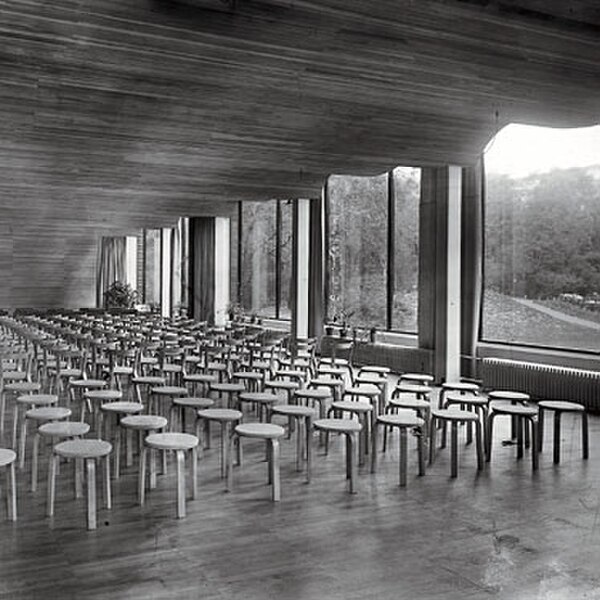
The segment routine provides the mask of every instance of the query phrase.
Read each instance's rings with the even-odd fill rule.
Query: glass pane
[[[392,329],[405,332],[417,333],[418,289],[419,259],[419,212],[421,169],[410,167],[399,167],[393,170],[395,198],[395,286],[393,299],[392,320]]]
[[[291,319],[291,294],[292,272],[292,220],[293,206],[291,201],[280,201],[281,213],[280,248],[281,271],[279,313],[279,319]]]
[[[240,295],[242,306],[247,313],[256,314],[263,317],[276,318],[276,278],[275,274],[276,266],[276,201],[267,201],[263,202],[244,202],[242,206],[241,288]]]
[[[500,132],[486,155],[485,245],[484,266],[485,271],[482,337],[488,340],[587,350],[600,351],[600,127],[575,130],[562,130],[512,125]]]
[[[386,328],[387,234],[388,221],[387,190],[387,173],[376,177],[331,176],[328,181],[329,213],[329,245],[328,268],[329,284],[328,321],[341,323],[345,321],[349,326]]]

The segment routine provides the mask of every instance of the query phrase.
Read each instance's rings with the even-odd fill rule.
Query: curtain
[[[96,302],[98,309],[104,307],[104,294],[109,287],[116,281],[125,282],[126,272],[126,237],[102,237],[100,242],[99,257],[97,271],[96,298]]]
[[[309,318],[308,325],[309,337],[321,338],[323,332],[324,310],[325,306],[324,281],[324,203],[322,198],[310,199],[310,234],[309,271]]]
[[[190,305],[192,309],[192,317],[199,321],[206,321],[210,324],[214,324],[215,280],[215,219],[211,217],[196,217],[190,219],[189,227],[190,231],[190,255],[189,259],[190,271],[189,281],[190,297]]]

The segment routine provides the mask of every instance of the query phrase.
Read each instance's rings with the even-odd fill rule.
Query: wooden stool
[[[219,398],[223,398],[223,394],[227,394],[227,403],[226,401],[227,408],[233,409],[237,409],[237,398],[238,394],[245,391],[245,386],[240,383],[218,382],[210,384],[210,390],[218,393]]]
[[[333,402],[328,412],[328,415],[333,412],[335,418],[342,418],[345,412],[358,417],[358,420],[361,424],[361,432],[359,435],[359,447],[358,451],[359,465],[363,465],[366,453],[368,452],[369,434],[374,428],[376,415],[372,405],[363,402],[355,401],[340,401],[338,402]],[[328,433],[325,439],[326,448],[325,452],[328,453]]]
[[[153,387],[162,387],[166,385],[166,378],[159,376],[149,376],[143,375],[143,376],[132,377],[132,382],[137,401],[141,403],[145,400],[147,405],[149,403],[149,390]],[[144,399],[142,391],[145,387],[146,393]]]
[[[276,393],[258,392],[244,392],[239,395],[238,400],[240,410],[243,410],[243,403],[249,403],[257,408],[259,421],[265,421],[269,412],[269,408],[278,402],[279,398]]]
[[[118,390],[94,389],[96,390],[87,390],[83,392],[83,400],[81,406],[80,417],[80,421],[84,423],[86,416],[86,411],[89,411],[95,429],[99,432],[100,412],[100,404],[108,402],[117,401],[121,399],[123,394]]]
[[[148,407],[149,414],[160,414],[167,415],[169,412],[174,398],[183,397],[188,395],[188,391],[186,387],[178,386],[165,386],[151,387],[150,394],[150,401]],[[170,404],[168,409],[162,406],[161,400],[167,400]]]
[[[155,433],[148,435],[145,439],[140,461],[139,480],[139,502],[141,507],[145,503],[146,457],[148,449],[166,451],[170,450],[176,452],[177,466],[177,518],[184,518],[186,514],[185,498],[186,494],[185,471],[185,452],[191,450],[192,492],[193,499],[197,499],[197,448],[199,440],[196,436],[184,433],[169,433]]]
[[[349,419],[342,419],[329,418],[325,419],[320,419],[314,422],[314,430],[321,431],[327,433],[339,433],[344,435],[346,439],[346,478],[349,484],[348,491],[352,494],[356,493],[355,486],[356,457],[357,449],[357,435],[359,435],[362,429],[362,425],[357,421]]]
[[[442,424],[451,423],[451,477],[456,479],[458,472],[458,424],[472,422],[475,426],[476,445],[477,455],[477,464],[478,470],[482,470],[483,466],[483,452],[482,425],[478,415],[471,412],[452,409],[431,409],[430,429],[429,464],[433,463],[435,453],[436,433],[436,421]],[[445,447],[445,440],[444,440],[441,447]]]
[[[4,431],[4,415],[7,398],[5,394],[10,393],[17,396],[28,395],[33,395],[41,390],[41,384],[36,382],[24,381],[17,381],[10,383],[5,383],[2,387],[2,383],[0,380],[0,397],[1,395],[0,419],[1,423],[0,428],[0,435],[2,435]],[[13,425],[13,434],[12,445],[16,450],[17,443],[16,438],[17,432],[16,423],[14,420]]]
[[[420,432],[418,439],[418,453],[419,475],[422,476],[425,474],[425,457],[424,446],[425,430],[424,432],[425,421],[417,416],[412,410],[405,409],[393,414],[380,415],[377,419],[372,435],[372,445],[371,468],[372,473],[376,473],[377,451],[378,425],[384,426],[386,432],[388,427],[395,427],[399,429],[400,436],[399,447],[399,478],[400,486],[403,487],[407,485],[407,429],[419,428]],[[383,452],[387,450],[384,442]]]
[[[272,406],[269,412],[269,423],[273,416],[279,415],[294,419],[298,422],[298,426],[296,430],[296,469],[298,472],[302,470],[302,463],[306,455],[306,477],[307,483],[310,482],[311,450],[312,422],[314,414],[314,410],[309,407],[298,405],[285,404],[283,405]]]
[[[80,392],[81,394],[94,390],[101,390],[107,388],[108,382],[101,379],[79,379],[75,380],[70,380],[67,385],[68,389],[69,397],[72,402],[75,402],[76,398],[76,392]]]
[[[17,521],[17,493],[16,484],[15,465],[17,457],[16,453],[13,450],[9,449],[0,448],[0,468],[5,468],[6,478],[6,483],[5,490],[7,505],[7,512],[8,520],[13,521]]]
[[[290,381],[278,379],[274,379],[270,380],[266,380],[264,383],[264,389],[271,389],[276,391],[281,390],[286,392],[288,404],[292,402],[293,395],[295,391],[301,388],[301,385],[296,381]]]
[[[324,387],[328,389],[330,393],[334,400],[341,400],[343,395],[344,385],[344,381],[341,379],[330,378],[324,377],[320,377],[311,380],[308,385],[309,388],[319,388]]]
[[[357,385],[345,388],[343,395],[344,400],[348,395],[352,401],[358,401],[362,398],[365,398],[373,408],[375,416],[382,412],[383,412],[383,405],[381,395],[381,391],[377,386],[369,385]]]
[[[523,405],[530,401],[530,395],[525,393],[505,390],[493,390],[488,393],[488,398],[490,402],[495,400],[502,401],[510,401],[512,405],[519,404]],[[517,436],[517,423],[516,425],[517,417],[513,417],[511,420],[511,439],[515,439]],[[525,429],[526,443],[529,444],[528,434],[529,435],[528,429]]]
[[[280,426],[268,423],[251,423],[249,424],[240,424],[235,427],[230,436],[228,442],[227,481],[227,490],[232,492],[233,486],[233,448],[234,438],[237,438],[238,444],[241,444],[241,438],[245,437],[249,438],[266,440],[267,445],[269,480],[269,484],[271,485],[272,501],[280,501],[280,457],[279,438],[285,434],[285,430]],[[238,455],[241,464],[241,448]]]
[[[198,386],[201,385],[201,394],[207,395],[210,389],[210,384],[218,382],[218,376],[204,373],[193,373],[191,374],[184,375],[184,384],[192,384],[192,395],[196,397],[198,396]]]
[[[487,429],[489,406],[489,399],[483,396],[469,395],[462,395],[446,394],[443,408],[448,408],[451,406],[459,406],[460,409],[470,411],[479,414],[483,428],[484,448],[487,448]],[[471,423],[467,422],[467,438],[466,443],[469,444],[472,442],[472,430]]]
[[[89,432],[90,428],[89,424],[77,422],[52,420],[44,423],[39,426],[34,436],[33,442],[31,480],[31,491],[36,493],[38,480],[39,448],[40,438],[45,437],[50,438],[52,445],[58,438],[59,440],[81,438]],[[72,412],[68,409],[62,409],[67,411]]]
[[[106,441],[94,439],[78,439],[60,442],[54,448],[49,470],[48,495],[47,516],[54,516],[56,474],[60,458],[74,459],[77,464],[78,460],[85,460],[87,489],[87,530],[94,530],[97,526],[96,503],[96,460],[104,458],[104,496],[106,509],[111,509],[112,505],[110,482],[110,462],[109,457],[112,450],[112,445]],[[79,479],[76,467],[76,486]]]
[[[480,386],[474,383],[458,381],[456,382],[444,382],[442,384],[438,400],[438,408],[442,408],[444,405],[444,396],[449,393],[454,392],[461,394],[467,394],[478,395],[480,391]]]
[[[132,402],[119,401],[102,404],[100,407],[100,422],[98,430],[98,435],[103,434],[106,439],[112,440],[110,416],[114,415],[116,428],[115,441],[117,451],[113,454],[114,462],[114,477],[118,480],[120,471],[121,430],[119,426],[119,421],[121,417],[140,414],[144,408],[143,404]],[[133,453],[131,440],[129,438],[126,451],[126,463],[129,467],[132,463],[132,455]],[[105,415],[110,418],[105,419]]]
[[[377,373],[365,372],[359,372],[353,383],[359,387],[366,385],[372,386],[376,386],[380,392],[379,397],[379,401],[377,410],[379,415],[384,413],[388,395],[388,381],[386,375],[378,375]]]
[[[588,459],[589,455],[589,446],[588,419],[585,407],[581,404],[567,401],[538,401],[539,413],[539,439],[538,450],[542,452],[544,420],[545,410],[554,411],[553,459],[554,464],[559,464],[560,460],[561,413],[572,413],[581,415],[582,435],[582,459]]]
[[[119,425],[125,429],[128,439],[128,448],[132,448],[131,435],[134,431],[138,431],[139,441],[139,452],[141,457],[144,439],[142,433],[149,434],[159,432],[167,426],[168,421],[165,417],[156,415],[138,415],[126,416],[120,419]],[[156,474],[154,450],[151,450],[150,467],[150,489],[156,488]],[[166,454],[163,452],[163,474],[166,474]],[[127,465],[133,464],[133,456],[131,460],[127,457]],[[117,444],[120,445],[121,441],[121,436],[117,437]],[[120,473],[116,472],[114,477],[118,479]],[[117,447],[116,452],[120,454],[120,447]]]
[[[384,379],[390,374],[391,370],[386,367],[370,365],[360,367],[358,373],[358,377],[364,374],[372,374]]]
[[[228,445],[224,441],[229,438],[232,424],[241,421],[243,415],[240,410],[212,408],[211,409],[201,410],[197,412],[196,427],[196,435],[202,442],[200,447],[210,448],[210,422],[213,421],[220,423],[220,454],[221,478],[226,478],[227,458]],[[201,421],[204,421],[204,436],[201,435]]]
[[[27,428],[26,423],[26,419],[24,415],[21,411],[22,406],[25,412],[30,408],[42,407],[55,405],[58,401],[58,396],[53,394],[28,394],[17,397],[13,417],[13,441],[12,448],[17,449],[17,434],[20,424],[20,438],[19,461],[19,466],[22,470],[24,466],[24,460]]]
[[[216,404],[214,399],[202,397],[188,397],[174,398],[171,406],[169,419],[171,424],[170,428],[172,432],[179,428],[181,432],[185,431],[185,410],[186,408],[194,410],[194,414],[196,415],[198,410],[202,410],[211,408]]]
[[[531,424],[531,432],[532,442],[531,446],[532,470],[538,470],[538,451],[539,447],[538,436],[538,411],[537,407],[533,407],[521,405],[506,404],[492,404],[488,419],[487,452],[486,460],[489,462],[491,459],[493,438],[493,425],[496,416],[503,415],[507,415],[516,420],[517,440],[517,458],[523,458],[523,425]]]
[[[414,384],[427,386],[431,386],[434,381],[434,376],[430,374],[420,373],[412,373],[408,372],[400,375],[398,380],[398,384]]]
[[[263,374],[255,371],[237,371],[232,373],[232,378],[237,382],[246,382],[244,385],[246,389],[250,392],[255,392],[257,393],[262,391],[263,383],[265,378]]]

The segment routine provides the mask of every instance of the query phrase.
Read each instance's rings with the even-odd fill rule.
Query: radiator
[[[490,389],[500,389],[526,392],[536,399],[568,400],[582,403],[588,409],[596,412],[600,411],[600,371],[595,371],[505,359],[485,358],[481,362],[481,371],[480,375],[484,387]]]

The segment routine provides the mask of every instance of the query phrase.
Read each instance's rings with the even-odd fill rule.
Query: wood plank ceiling
[[[328,173],[376,174],[399,164],[471,164],[497,129],[512,121],[568,126],[589,125],[600,121],[600,9],[597,1],[489,0],[229,0],[0,0],[0,209],[14,231],[26,232],[9,247],[18,260],[36,261],[18,246],[35,241],[40,222],[60,232],[68,247],[88,230],[114,231],[161,223],[177,215],[198,213],[203,202],[316,196]]]

